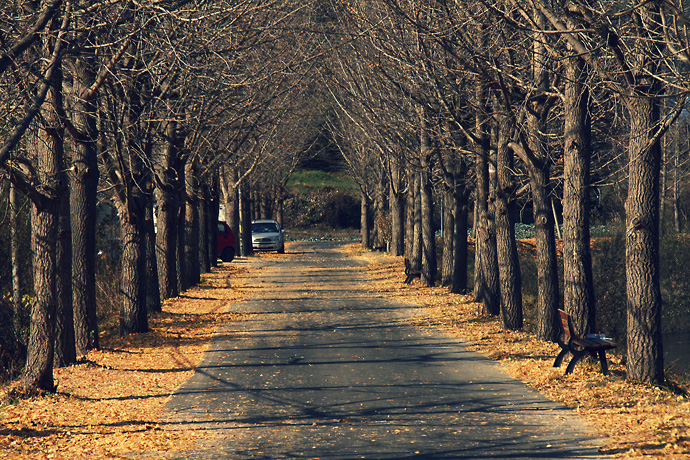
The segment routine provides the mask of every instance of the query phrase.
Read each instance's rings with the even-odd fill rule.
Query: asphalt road
[[[235,307],[252,314],[247,321],[229,324],[222,329],[196,373],[168,403],[172,423],[181,423],[192,429],[208,430],[209,436],[192,452],[181,453],[179,458],[268,459],[471,459],[498,458],[523,459],[601,458],[596,448],[597,442],[573,412],[548,400],[502,372],[498,365],[465,348],[458,340],[440,333],[419,330],[405,321],[413,312],[409,307],[392,302],[369,290],[359,263],[337,251],[338,243],[301,243],[289,247],[286,259],[250,262],[267,265],[260,280],[254,281],[261,294],[251,301],[242,302]]]

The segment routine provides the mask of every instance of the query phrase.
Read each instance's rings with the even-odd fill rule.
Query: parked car
[[[231,262],[234,258],[236,253],[235,246],[235,238],[233,233],[229,226],[223,221],[218,221],[217,242],[217,253],[219,258],[224,262]]]
[[[253,220],[251,229],[253,250],[261,250],[276,251],[279,253],[284,253],[284,246],[285,234],[284,230],[276,220],[269,219]]]

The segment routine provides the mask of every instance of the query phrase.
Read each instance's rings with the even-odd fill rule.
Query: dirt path
[[[285,458],[334,459],[372,458],[381,459],[425,458],[600,458],[595,442],[572,411],[550,401],[503,373],[497,364],[463,347],[457,340],[438,332],[425,332],[407,323],[411,308],[381,297],[367,285],[367,276],[354,258],[346,258],[334,243],[301,243],[290,246],[285,257],[260,258],[255,263],[264,265],[261,278],[252,282],[261,294],[232,307],[246,313],[248,320],[223,326],[195,375],[167,403],[171,424],[204,433],[194,452],[186,452],[179,458],[281,459]]]

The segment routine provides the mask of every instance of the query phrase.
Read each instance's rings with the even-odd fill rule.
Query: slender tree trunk
[[[209,188],[207,184],[201,184],[200,189],[199,214],[199,226],[200,232],[199,236],[200,246],[200,250],[199,254],[200,260],[200,267],[201,273],[210,273],[211,263],[209,256],[210,252],[210,239],[209,241],[210,230],[209,219],[211,210],[210,209],[211,201],[209,195]]]
[[[152,188],[150,182],[147,186],[147,191],[144,199],[145,203],[144,214],[144,232],[145,238],[144,255],[145,259],[146,309],[149,312],[158,312],[162,311],[157,260],[156,251],[156,234],[154,220],[153,206],[154,204]]]
[[[189,268],[186,259],[187,234],[186,227],[186,208],[188,199],[185,188],[186,179],[184,165],[186,161],[182,158],[178,158],[178,170],[180,173],[178,179],[180,187],[177,191],[177,203],[178,203],[175,228],[177,229],[176,236],[176,243],[175,247],[177,264],[177,289],[181,294],[192,286],[189,282]]]
[[[167,123],[165,131],[166,142],[162,149],[157,162],[156,174],[158,178],[156,191],[157,216],[156,253],[159,289],[161,299],[173,298],[179,296],[177,265],[177,212],[178,206],[176,189],[178,185],[174,159],[176,151],[176,138],[177,124],[173,117]],[[168,102],[168,110],[172,111],[172,103]]]
[[[370,208],[369,199],[367,195],[364,191],[360,191],[360,228],[361,244],[363,248],[367,249],[371,248],[370,235],[369,223],[370,219]]]
[[[187,265],[188,277],[188,286],[196,286],[200,281],[200,230],[199,209],[198,186],[197,174],[195,161],[190,159],[185,163],[185,179],[187,200],[185,214],[185,243],[185,262]]]
[[[64,186],[60,193],[58,207],[58,229],[56,251],[56,296],[57,300],[56,319],[56,342],[54,358],[54,367],[63,367],[76,362],[77,358],[75,343],[75,335],[72,296],[72,259],[69,202],[69,194],[67,188],[67,176],[62,173],[62,182]]]
[[[13,322],[14,333],[18,340],[20,339],[21,319],[23,312],[22,294],[23,282],[20,267],[19,210],[19,194],[15,185],[10,182],[10,245],[12,273]]]
[[[455,267],[455,250],[454,246],[455,240],[455,204],[454,187],[446,185],[443,190],[443,196],[442,198],[444,203],[442,216],[443,222],[443,232],[442,236],[443,240],[442,260],[441,281],[441,286],[450,286],[454,275]]]
[[[589,107],[590,95],[585,82],[587,75],[585,63],[578,57],[571,57],[566,68],[564,110],[564,152],[563,221],[564,309],[573,319],[575,330],[581,335],[593,332],[595,325],[595,309],[590,240],[590,203],[589,199],[591,142],[591,123],[589,115]]]
[[[421,174],[418,170],[414,176],[414,193],[413,226],[413,240],[411,264],[414,271],[420,272],[422,268],[423,252],[423,233],[422,229],[423,225],[422,209],[421,186],[422,183]]]
[[[420,164],[421,168],[420,177],[420,194],[422,229],[422,267],[421,282],[428,286],[433,286],[436,280],[438,268],[435,233],[433,225],[434,205],[431,181],[431,160],[433,147],[429,135],[426,116],[423,110],[420,110],[420,125],[421,129],[420,138]]]
[[[71,153],[71,166],[69,170],[70,186],[70,203],[72,238],[72,273],[75,339],[77,355],[85,355],[89,350],[99,348],[99,334],[96,307],[96,232],[97,190],[99,178],[97,141],[98,135],[95,95],[88,90],[95,80],[95,57],[91,54],[84,54],[77,59],[75,66],[77,70],[73,96],[75,106],[73,124],[78,132]]]
[[[454,229],[454,235],[453,254],[455,259],[454,264],[454,269],[450,287],[450,292],[455,293],[464,293],[467,291],[468,275],[468,243],[467,238],[468,224],[467,226],[468,213],[467,196],[463,187],[456,182],[454,189],[454,221],[453,225]],[[462,165],[458,166],[463,170]],[[458,172],[456,168],[456,176]]]
[[[404,253],[404,197],[401,190],[402,186],[401,173],[399,165],[396,159],[391,159],[389,163],[391,170],[391,181],[389,185],[389,198],[391,217],[391,239],[389,251],[396,256],[402,256]]]
[[[514,230],[514,223],[512,218],[514,203],[514,186],[510,171],[513,165],[512,152],[508,147],[511,132],[509,118],[505,116],[499,116],[498,141],[496,168],[496,193],[495,208],[497,253],[498,261],[502,319],[504,328],[511,330],[518,330],[522,328],[523,320],[521,281],[521,274]]]
[[[250,200],[251,193],[247,184],[243,182],[239,187],[238,193],[239,201],[240,226],[239,233],[240,247],[242,256],[249,256],[253,254],[253,250],[251,234],[251,221],[252,211],[251,198]]]
[[[405,207],[405,233],[404,237],[405,253],[404,251],[405,256],[408,260],[412,261],[414,253],[414,220],[415,198],[416,176],[412,168],[407,167],[407,189],[405,197],[406,202]]]
[[[498,315],[500,311],[500,304],[498,266],[496,251],[495,228],[492,209],[490,209],[489,198],[490,185],[488,160],[490,141],[487,133],[486,104],[486,97],[484,85],[480,82],[477,86],[477,99],[479,107],[475,116],[476,131],[480,140],[476,148],[475,166],[476,170],[476,197],[478,209],[478,222],[475,222],[475,232],[477,240],[477,247],[475,263],[475,270],[481,270],[480,280],[475,279],[475,296],[482,301],[483,315]]]

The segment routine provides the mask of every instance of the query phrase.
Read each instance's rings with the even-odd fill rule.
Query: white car
[[[268,219],[259,220],[253,221],[251,229],[253,250],[259,250],[276,251],[279,253],[284,253],[284,246],[285,234],[284,230],[276,220]]]

